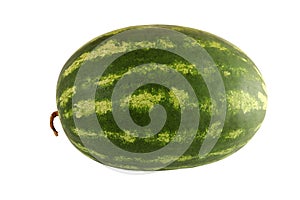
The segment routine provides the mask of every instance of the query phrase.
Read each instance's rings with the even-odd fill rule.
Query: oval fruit
[[[238,48],[225,40],[206,32],[186,27],[163,25],[147,25],[124,28],[103,35],[89,42],[73,54],[64,66],[60,74],[57,86],[57,101],[58,113],[64,130],[71,143],[84,154],[97,161],[106,165],[123,169],[138,170],[163,170],[193,167],[217,161],[230,155],[240,149],[250,140],[260,127],[265,115],[267,103],[267,96],[263,79],[255,64]]]

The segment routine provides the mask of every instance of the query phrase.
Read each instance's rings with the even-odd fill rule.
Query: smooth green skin
[[[98,37],[82,47],[67,61],[60,74],[57,86],[57,105],[61,122],[64,130],[73,145],[83,153],[96,161],[118,168],[136,170],[163,170],[193,167],[217,161],[226,157],[237,151],[249,141],[260,127],[265,115],[267,99],[264,82],[260,73],[252,61],[239,49],[223,39],[209,33],[194,29],[184,27],[163,25],[151,25],[131,27],[114,31]],[[196,93],[199,103],[201,117],[197,133],[192,143],[184,154],[175,161],[160,169],[154,169],[151,163],[165,162],[172,157],[172,152],[159,158],[152,158],[152,160],[136,160],[132,159],[131,165],[123,165],[126,158],[116,155],[113,151],[97,146],[97,140],[107,138],[117,146],[129,152],[146,153],[162,148],[174,138],[180,122],[180,107],[178,108],[178,101],[172,97],[169,89],[155,84],[146,85],[140,88],[134,93],[136,98],[131,99],[130,106],[130,114],[135,123],[142,126],[147,125],[150,121],[149,114],[149,107],[141,105],[146,102],[158,103],[163,106],[168,114],[167,120],[164,127],[157,135],[147,138],[139,138],[123,132],[115,123],[111,111],[110,100],[114,86],[124,73],[138,65],[148,63],[158,63],[167,65],[176,69],[188,80]],[[153,48],[146,48],[127,53],[115,60],[106,70],[100,80],[86,79],[86,84],[100,84],[95,97],[96,107],[89,110],[85,103],[74,105],[71,99],[76,92],[86,88],[74,88],[74,82],[78,71],[82,65],[87,63],[92,67],[97,65],[98,58],[89,55],[100,53],[95,50],[97,45],[114,35],[123,31],[128,30],[149,27],[175,30],[194,38],[205,49],[215,62],[223,79],[226,91],[227,111],[224,126],[221,135],[213,149],[205,158],[199,158],[199,150],[206,135],[211,116],[211,101],[208,90],[200,74],[193,73],[193,69],[184,71],[191,68],[189,63],[178,55],[167,53],[165,51]],[[90,113],[95,111],[104,133],[95,132],[89,122]],[[82,119],[86,124],[87,130],[76,130],[73,117],[75,112],[75,117]],[[182,67],[173,67],[180,62]],[[164,98],[154,100],[159,95]],[[145,98],[144,93],[150,94]],[[79,108],[72,110],[72,106]],[[184,138],[177,142],[184,142]],[[146,164],[141,166],[137,162]],[[89,148],[85,147],[88,142]],[[184,109],[194,109],[188,107]]]

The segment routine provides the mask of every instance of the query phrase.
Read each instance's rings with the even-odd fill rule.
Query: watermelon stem
[[[55,128],[53,123],[54,119],[54,118],[58,116],[58,111],[56,111],[52,113],[50,117],[50,127],[53,131],[55,136],[58,136],[58,133]]]

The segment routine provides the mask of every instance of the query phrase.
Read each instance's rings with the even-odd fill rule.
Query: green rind
[[[267,98],[264,82],[260,73],[252,61],[239,49],[225,40],[206,32],[184,27],[160,25],[130,27],[103,35],[88,43],[76,52],[63,67],[57,84],[57,103],[60,119],[67,136],[75,147],[88,156],[97,161],[101,161],[107,165],[124,169],[141,170],[154,170],[153,163],[167,163],[174,158],[176,161],[159,170],[193,167],[209,163],[225,158],[243,147],[252,137],[259,128],[264,118],[267,104]],[[226,91],[227,111],[224,126],[221,135],[213,149],[205,158],[199,158],[199,150],[206,136],[211,114],[214,109],[209,93],[202,76],[197,71],[193,65],[181,57],[166,51],[157,49],[161,47],[173,49],[174,45],[167,37],[155,43],[137,44],[111,42],[99,49],[97,45],[114,35],[123,31],[137,28],[141,29],[150,27],[176,30],[193,38],[205,49],[215,62],[222,77]],[[110,98],[115,85],[124,74],[134,70],[136,66],[149,63],[154,67],[160,68],[158,64],[168,66],[184,76],[191,84],[199,100],[199,104],[181,107],[173,92],[163,87],[156,85],[141,88],[135,92],[133,96],[123,99],[125,103],[131,103],[131,116],[138,125],[147,125],[149,121],[148,111],[156,104],[162,104],[169,115],[165,125],[161,131],[156,135],[141,139],[132,133],[120,130],[116,124],[112,115]],[[176,159],[171,153],[152,160],[141,160],[132,158],[120,157],[107,149],[102,149],[98,147],[87,149],[84,144],[88,143],[90,147],[98,144],[94,141],[108,138],[116,145],[130,152],[141,153],[151,152],[162,148],[175,138],[180,120],[180,109],[193,109],[199,105],[201,119],[199,123],[199,128],[193,142],[184,154]],[[132,45],[140,45],[143,49],[130,51],[117,59],[110,65],[101,77],[86,77],[79,89],[73,85],[78,71],[83,64],[91,66],[103,57],[132,48]],[[80,102],[72,102],[72,98],[77,90],[85,90],[90,83],[98,85],[95,102],[96,107],[91,107],[94,100],[84,99]],[[104,133],[95,132],[93,125],[89,126],[90,116],[95,109],[99,122],[104,129]],[[87,130],[79,130],[75,126],[73,117],[79,118],[86,123]],[[124,160],[132,159],[132,165],[124,165]],[[186,142],[184,137],[174,142],[180,144]],[[143,167],[137,167],[134,163],[144,163]],[[103,49],[112,52],[107,54],[103,53]]]

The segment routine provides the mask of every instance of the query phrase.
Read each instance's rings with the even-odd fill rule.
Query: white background
[[[299,7],[296,1],[289,0],[279,1],[256,0],[246,1],[221,0],[193,1],[168,1],[164,0],[138,1],[117,1],[113,0],[99,1],[54,1],[12,0],[0,2],[0,86],[1,96],[0,131],[1,135],[0,148],[0,199],[136,199],[275,199],[300,199],[300,163],[299,98],[300,88],[300,54]],[[268,111],[263,125],[256,135],[242,150],[219,162],[196,168],[137,175],[130,174],[113,170],[89,159],[74,148],[63,133],[59,120],[54,121],[60,133],[60,137],[55,137],[49,127],[49,116],[56,108],[55,98],[57,78],[62,67],[68,58],[82,45],[98,35],[123,27],[142,24],[176,24],[204,30],[220,36],[240,47],[256,63],[263,75],[267,84],[269,99]]]

